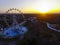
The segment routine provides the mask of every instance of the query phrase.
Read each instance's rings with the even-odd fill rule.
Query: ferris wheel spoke
[[[16,17],[17,16],[13,15],[13,21],[12,25],[14,25],[18,24],[17,19],[16,21]]]

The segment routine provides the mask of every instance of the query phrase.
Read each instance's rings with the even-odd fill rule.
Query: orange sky
[[[27,12],[30,13],[60,13],[60,9],[53,9],[49,10],[46,12],[41,12],[40,10],[29,9],[21,11],[27,13]]]

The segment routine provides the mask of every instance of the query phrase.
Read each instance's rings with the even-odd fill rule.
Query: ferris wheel
[[[13,14],[20,14],[22,17],[24,21],[25,19],[25,17],[21,11],[15,8],[10,8],[12,9],[9,9],[5,12],[8,14],[12,14],[12,19],[13,17],[12,21],[13,19],[12,25],[14,25],[18,24],[17,20],[17,16]],[[8,22],[7,15],[4,15],[4,20],[7,26],[9,26]],[[9,16],[8,18],[10,18]]]
[[[16,36],[21,35],[21,38],[23,38],[24,34],[27,32],[28,29],[27,28],[26,26],[23,25],[24,24],[28,21],[25,20],[25,17],[21,11],[15,8],[9,9],[6,11],[7,15],[4,15],[4,21],[6,25],[6,27],[1,31],[2,33],[1,34],[3,36],[3,38],[12,38]],[[18,23],[17,18],[19,17],[20,18],[19,16],[17,17],[16,15],[21,15],[23,20],[22,22]],[[13,11],[14,10],[15,13],[12,12],[10,11]],[[17,10],[19,13],[16,13]],[[11,22],[11,25],[8,23]],[[21,20],[19,19],[19,21]],[[10,17],[10,16],[12,16]],[[13,20],[11,21],[11,20]],[[11,12],[11,13],[10,12]]]

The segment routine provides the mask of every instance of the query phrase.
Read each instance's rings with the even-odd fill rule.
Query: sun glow
[[[55,3],[53,3],[46,1],[42,1],[41,3],[37,3],[33,8],[39,12],[44,13],[46,13],[55,8]]]
[[[36,7],[37,10],[43,13],[45,13],[52,8],[50,8],[50,7],[44,4],[45,5],[42,5],[39,9],[39,6]]]
[[[36,3],[35,3],[31,5],[27,8],[24,10],[23,11],[23,12],[28,13],[42,13],[43,15],[47,13],[54,13],[59,12],[60,14],[60,8],[59,4],[60,6],[59,1],[57,3],[57,0],[37,0]]]

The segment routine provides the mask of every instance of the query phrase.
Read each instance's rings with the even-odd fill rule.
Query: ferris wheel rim
[[[18,14],[21,14],[24,20],[25,20],[25,16],[24,15],[20,10],[15,8],[10,8],[12,9],[9,9],[5,12],[8,14],[17,14],[17,13],[10,13],[8,12],[14,10],[20,12]],[[4,15],[4,20],[7,26],[9,26],[8,21],[7,23],[6,15]]]

